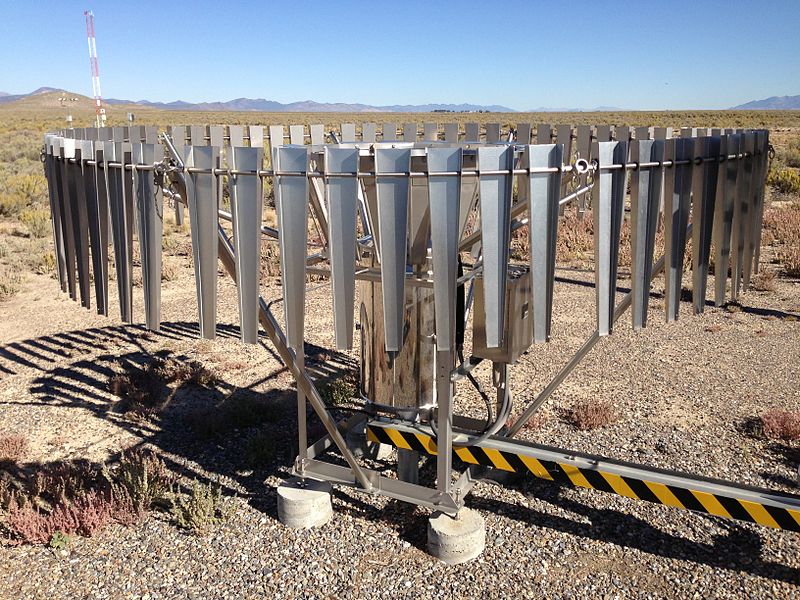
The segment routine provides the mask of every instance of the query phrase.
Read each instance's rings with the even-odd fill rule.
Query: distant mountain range
[[[103,102],[109,105],[135,106],[165,110],[202,111],[217,112],[230,111],[253,112],[361,112],[395,112],[399,113],[418,112],[490,112],[513,113],[518,111],[502,105],[454,104],[393,105],[377,106],[358,103],[330,103],[308,100],[284,104],[273,100],[240,98],[224,102],[209,102],[193,103],[180,100],[169,102],[154,102],[146,100],[135,101],[120,99],[108,99]],[[733,107],[728,110],[800,110],[800,96],[778,96],[752,102]],[[20,100],[32,101],[37,97],[55,93],[65,94],[70,98],[92,100],[76,94],[51,87],[42,87],[27,94],[12,94],[0,91],[0,105],[5,105]],[[627,110],[622,108],[607,106],[599,106],[591,109],[538,107],[525,112],[615,112]]]
[[[109,99],[105,102],[110,105],[130,104],[168,110],[213,111],[300,112],[434,112],[438,111],[459,112],[517,112],[510,108],[498,105],[445,104],[403,105],[375,106],[357,103],[324,103],[308,100],[285,104],[273,100],[259,99],[238,98],[227,102],[211,102],[193,103],[182,101],[176,101],[167,103],[144,100],[134,101],[115,99]]]
[[[12,94],[4,92],[0,92],[0,104],[8,103],[38,95],[60,91],[59,89],[48,87],[41,87],[28,94]],[[67,92],[65,93],[69,94],[71,93]]]
[[[733,110],[800,110],[800,94],[793,96],[774,96],[766,99],[753,101],[731,108]]]

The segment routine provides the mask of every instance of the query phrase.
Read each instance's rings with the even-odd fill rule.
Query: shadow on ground
[[[35,403],[82,409],[142,438],[142,444],[156,449],[170,468],[187,477],[217,482],[245,498],[252,507],[273,518],[277,518],[275,490],[263,482],[270,477],[286,478],[297,451],[294,389],[281,388],[274,380],[286,370],[279,367],[244,388],[227,382],[223,373],[213,387],[191,386],[178,390],[165,410],[148,418],[134,417],[119,410],[119,399],[110,392],[109,382],[123,364],[144,365],[158,356],[155,343],[199,338],[197,323],[175,322],[162,324],[160,332],[151,332],[138,325],[115,326],[71,331],[13,343],[0,347],[0,373],[3,377],[35,371],[29,388]],[[566,496],[563,488],[520,479],[514,484],[525,493],[576,514],[577,519],[552,515],[498,500],[469,496],[467,506],[486,512],[498,513],[531,524],[533,537],[539,527],[585,538],[599,540],[657,555],[793,583],[800,581],[800,570],[760,559],[763,542],[757,531],[732,521],[716,520],[728,530],[708,544],[679,538],[625,512],[598,508]],[[336,508],[370,520],[382,520],[408,542],[424,551],[426,511],[392,500],[379,508],[364,500],[368,497],[336,490]],[[352,357],[308,344],[307,364],[321,379],[333,379],[354,368]],[[420,480],[431,485],[436,474],[433,461],[425,463]],[[218,325],[219,337],[238,338],[238,327]],[[797,449],[787,448],[774,450],[788,459]],[[696,515],[700,528],[708,517]],[[262,342],[262,346],[275,357],[274,351]]]

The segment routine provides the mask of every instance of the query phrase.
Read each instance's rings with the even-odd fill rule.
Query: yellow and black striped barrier
[[[598,490],[632,498],[712,515],[754,523],[777,529],[800,532],[800,496],[787,494],[628,463],[620,462],[578,453],[569,452],[517,440],[494,437],[478,445],[469,445],[469,436],[456,434],[453,455],[468,465],[479,465],[522,474],[526,474],[565,485]],[[426,431],[395,422],[371,421],[367,427],[368,440],[432,455],[437,455],[436,440]]]

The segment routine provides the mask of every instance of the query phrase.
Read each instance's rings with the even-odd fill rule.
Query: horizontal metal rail
[[[471,445],[476,436],[455,431],[453,455],[468,465],[479,465],[504,471],[528,475],[564,485],[597,490],[631,498],[726,518],[749,522],[777,529],[800,532],[800,496],[652,467],[516,440],[493,436],[475,445]],[[367,428],[368,440],[436,456],[438,447],[430,429],[425,426],[387,419],[369,421]]]

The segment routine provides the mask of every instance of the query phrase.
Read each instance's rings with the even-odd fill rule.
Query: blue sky
[[[92,95],[83,10],[94,10],[103,97],[131,99],[206,101],[259,97],[286,102],[306,100],[376,104],[418,104],[430,102],[500,104],[514,108],[615,106],[630,109],[724,108],[768,96],[800,94],[800,0],[747,1],[572,2],[546,1],[315,1],[149,1],[89,3],[3,0],[0,34],[0,92],[25,93],[44,85]]]

